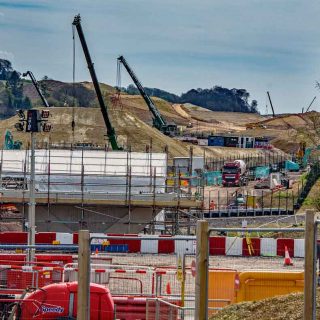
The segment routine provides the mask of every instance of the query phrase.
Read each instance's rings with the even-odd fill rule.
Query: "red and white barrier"
[[[250,249],[246,238],[217,236],[209,238],[209,249],[210,255],[245,256],[284,256],[286,246],[291,257],[304,257],[304,239],[272,238],[250,238],[251,244]],[[92,233],[90,237],[103,237],[106,239],[93,239],[91,244],[102,244],[108,237],[119,237],[119,239],[108,239],[110,245],[128,245],[128,253],[170,254],[195,254],[196,248],[196,241],[191,236],[156,236],[132,234],[114,234]],[[36,244],[78,244],[78,234],[54,232],[41,232],[36,234]],[[23,232],[0,232],[0,244],[27,244],[27,233]],[[127,236],[131,238],[126,240]]]

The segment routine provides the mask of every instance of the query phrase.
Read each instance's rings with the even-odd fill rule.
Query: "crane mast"
[[[32,72],[30,71],[26,71],[28,72],[23,73],[23,77],[29,76],[40,97],[45,107],[48,108],[50,107],[46,99],[43,94],[39,85]]]
[[[309,105],[306,110],[307,113],[309,110],[316,98],[316,96],[315,96]]]
[[[269,91],[267,91],[268,98],[270,103],[271,109],[272,107],[273,117],[275,117],[275,114],[273,106],[271,99],[271,97]]]
[[[155,127],[162,132],[167,135],[174,135],[177,129],[177,126],[173,124],[167,124],[165,120],[161,115],[159,111],[149,96],[145,91],[144,88],[131,68],[124,57],[123,56],[119,56],[118,58],[118,62],[122,63],[125,68],[138,89],[140,93],[147,105],[153,116],[153,123],[154,127]]]
[[[75,26],[80,40],[87,64],[91,77],[95,90],[100,107],[103,117],[107,130],[107,135],[109,139],[111,146],[113,150],[121,150],[117,142],[115,131],[110,121],[109,116],[107,111],[107,107],[104,101],[99,84],[95,71],[93,62],[92,62],[88,47],[85,39],[81,24],[81,19],[80,15],[76,15],[72,24]]]

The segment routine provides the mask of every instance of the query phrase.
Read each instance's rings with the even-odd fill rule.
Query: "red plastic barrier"
[[[78,244],[78,233],[74,233],[73,236],[73,244],[76,244],[74,245]]]
[[[226,238],[224,237],[210,237],[209,240],[209,254],[212,255],[225,255],[226,245]]]
[[[250,238],[253,249],[253,252],[251,252],[251,255],[250,255],[248,245],[246,239],[247,238],[243,238],[243,251],[242,255],[244,256],[260,256],[261,239],[259,238]]]
[[[35,234],[35,240],[36,244],[52,244],[56,239],[56,232],[40,232]]]
[[[0,235],[0,244],[27,244],[27,233],[25,232],[1,232]]]
[[[62,266],[68,263],[72,263],[73,261],[72,255],[54,254],[36,254],[36,262],[41,263],[51,263],[58,264]],[[26,261],[26,255],[24,254],[0,254],[0,258],[1,264],[12,264],[13,261],[22,262],[22,261]]]
[[[285,254],[285,246],[287,246],[289,253],[290,257],[293,257],[294,255],[294,239],[282,238],[281,239],[277,239],[277,255],[280,256],[284,256]]]
[[[124,320],[146,320],[146,297],[114,297],[113,295],[113,299],[116,309],[117,319]],[[178,313],[177,309],[172,309],[168,305],[160,304],[159,311],[159,319],[164,320],[168,319],[168,315],[171,309],[172,311],[171,315],[172,319],[177,319]],[[155,302],[149,302],[148,309],[149,313],[149,317],[153,318],[155,316],[156,310],[155,306]],[[170,303],[180,305],[180,301],[171,301],[170,299]]]
[[[175,248],[174,239],[170,240],[158,240],[158,253],[161,254],[170,254],[175,252]],[[172,236],[168,235],[160,235],[160,239],[162,237],[166,237],[172,238]]]
[[[107,236],[118,236],[122,238],[123,239],[108,239],[110,243],[110,245],[128,245],[128,252],[131,253],[137,253],[141,251],[141,241],[140,236],[139,238],[137,234],[116,234],[108,233]],[[136,240],[125,240],[126,237],[135,237],[138,239]]]

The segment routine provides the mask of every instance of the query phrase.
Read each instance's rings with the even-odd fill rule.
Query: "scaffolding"
[[[37,203],[47,206],[47,216],[45,220],[49,223],[54,219],[51,215],[52,207],[63,200],[68,201],[80,212],[80,225],[86,224],[85,213],[92,213],[97,211],[86,206],[94,201],[104,204],[120,205],[127,208],[127,221],[123,221],[122,217],[111,214],[103,214],[115,223],[121,219],[123,223],[127,223],[129,227],[137,222],[132,220],[131,213],[133,207],[138,203],[152,208],[152,220],[138,222],[150,226],[144,230],[150,233],[155,233],[156,217],[159,211],[163,209],[167,212],[175,212],[175,219],[164,221],[165,229],[160,233],[179,234],[179,216],[186,216],[190,207],[201,207],[198,188],[191,188],[191,180],[185,185],[181,184],[181,175],[168,177],[168,152],[158,153],[152,152],[152,146],[146,153],[126,151],[107,151],[107,148],[96,149],[76,148],[63,148],[59,149],[46,143],[46,148],[35,150],[35,187]],[[3,195],[2,203],[8,203],[4,200],[16,198],[22,208],[18,220],[24,225],[26,207],[28,203],[30,179],[30,150],[1,150],[0,161],[0,190]]]

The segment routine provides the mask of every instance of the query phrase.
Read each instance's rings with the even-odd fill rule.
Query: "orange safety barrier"
[[[212,308],[218,308],[223,307],[235,301],[235,288],[237,284],[237,270],[219,269],[213,269],[209,270],[208,297],[209,301],[208,303],[209,311],[209,315],[215,312]],[[222,299],[224,301],[217,301]],[[215,299],[216,301],[211,301]]]
[[[239,289],[236,294],[236,302],[259,300],[279,295],[283,295],[295,292],[299,292],[303,291],[304,287],[304,272],[295,271],[289,272],[265,271],[250,271],[246,272],[241,272],[239,275],[240,284]]]

